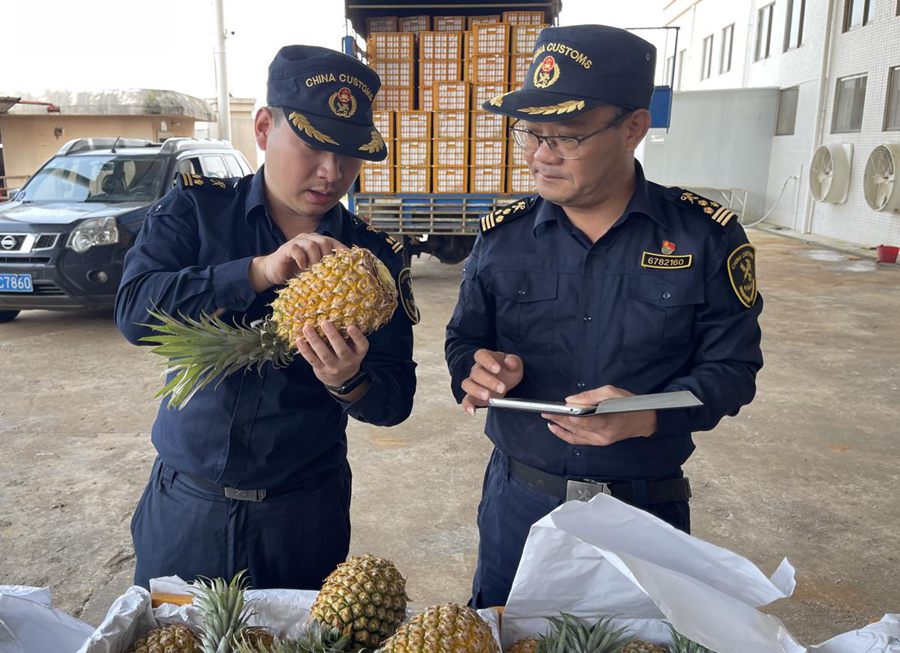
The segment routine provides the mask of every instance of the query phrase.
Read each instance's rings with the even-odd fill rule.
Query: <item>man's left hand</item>
[[[352,325],[347,329],[349,340],[345,340],[333,323],[325,321],[321,326],[326,339],[321,338],[312,326],[306,326],[303,331],[304,338],[298,338],[296,342],[298,351],[311,366],[315,375],[324,385],[339,386],[357,374],[368,349],[368,341],[360,329]]]
[[[578,445],[606,446],[622,440],[637,437],[648,437],[657,431],[657,414],[655,410],[572,417],[554,414],[541,414],[544,418],[550,421],[548,428],[554,435],[571,444]],[[607,399],[634,396],[630,391],[608,385],[567,397],[565,401],[570,404],[591,405],[597,404]]]

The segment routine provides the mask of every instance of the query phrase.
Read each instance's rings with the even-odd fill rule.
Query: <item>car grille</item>
[[[51,257],[10,257],[0,256],[0,264],[47,264],[51,262]]]
[[[51,281],[34,281],[34,295],[49,296],[62,296],[66,294],[61,288]]]
[[[21,250],[27,234],[0,234],[0,252],[17,252]]]
[[[41,249],[48,249],[52,248],[55,244],[58,236],[58,234],[41,234],[37,239],[33,247],[34,250]]]
[[[27,253],[38,250],[50,249],[54,247],[60,234],[53,233],[47,234],[0,233],[0,254],[11,252],[16,252]]]

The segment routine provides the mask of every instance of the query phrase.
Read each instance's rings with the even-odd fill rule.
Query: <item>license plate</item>
[[[28,293],[33,292],[32,278],[30,274],[0,274],[0,293]]]

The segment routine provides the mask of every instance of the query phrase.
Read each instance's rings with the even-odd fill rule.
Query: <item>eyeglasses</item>
[[[543,141],[555,155],[563,159],[577,159],[582,156],[581,143],[586,140],[602,132],[619,126],[622,121],[632,112],[628,111],[617,117],[608,124],[586,135],[577,137],[567,136],[545,136],[537,134],[529,130],[512,126],[510,131],[517,146],[529,153],[535,153]]]

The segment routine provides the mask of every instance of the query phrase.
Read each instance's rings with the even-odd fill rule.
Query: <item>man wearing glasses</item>
[[[477,608],[505,604],[530,525],[566,500],[608,493],[689,532],[689,485],[680,468],[694,449],[691,432],[712,429],[724,415],[733,415],[755,395],[755,377],[762,364],[758,318],[763,305],[756,288],[755,253],[732,210],[681,188],[667,188],[647,181],[633,153],[650,128],[649,104],[654,87],[655,47],[626,31],[603,26],[547,28],[540,35],[523,88],[487,101],[484,109],[512,117],[511,136],[524,153],[539,193],[482,217],[480,234],[464,269],[458,304],[447,328],[446,353],[454,395],[470,415],[497,396],[593,405],[610,398],[690,389],[704,404],[694,408],[575,417],[490,408],[485,431],[495,446],[486,474],[478,517],[480,542],[471,603]]]

